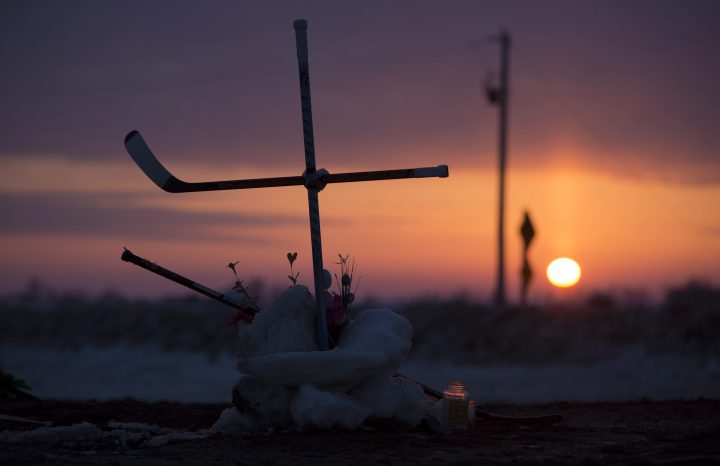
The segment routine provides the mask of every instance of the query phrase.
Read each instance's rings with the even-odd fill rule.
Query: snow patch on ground
[[[0,346],[0,368],[28,382],[32,389],[32,393],[40,397],[72,400],[133,398],[146,401],[211,402],[230,402],[233,384],[240,378],[235,368],[236,359],[233,355],[225,354],[212,358],[200,353],[186,352],[168,352],[154,348],[132,347],[88,348],[60,351],[55,349],[17,346]]]
[[[627,401],[645,398],[656,400],[670,400],[706,398],[720,398],[720,360],[713,359],[704,361],[680,356],[647,356],[640,350],[626,352],[611,360],[588,364],[504,365],[481,366],[471,365],[458,365],[410,359],[400,370],[404,374],[442,391],[448,381],[457,379],[465,381],[471,397],[479,403],[502,403],[527,404],[566,401],[594,402],[599,401]]]
[[[204,430],[196,432],[184,432],[141,423],[130,423],[110,422],[107,427],[112,430],[106,431],[101,429],[95,425],[87,422],[83,422],[69,426],[43,427],[28,431],[6,431],[0,432],[0,443],[43,444],[55,444],[60,443],[69,446],[76,442],[87,442],[108,440],[124,447],[152,447],[163,446],[170,442],[188,441],[207,437],[212,431]]]
[[[10,431],[6,431],[0,432],[0,443],[53,443],[67,441],[90,441],[98,439],[106,435],[96,426],[87,422],[84,422],[70,426],[50,427],[41,427],[33,430],[16,432]]]
[[[688,357],[647,355],[639,351],[629,351],[611,360],[592,364],[510,365],[467,365],[411,359],[400,368],[401,373],[442,391],[449,380],[459,379],[466,382],[472,397],[482,403],[542,403],[556,401],[620,401],[647,398],[661,400],[708,398],[720,398],[720,361],[716,359],[700,360]],[[235,367],[236,357],[228,354],[209,359],[205,354],[187,352],[168,352],[156,349],[118,347],[102,349],[90,348],[68,351],[3,345],[0,349],[0,366],[6,371],[27,381],[35,394],[43,398],[108,400],[130,397],[147,401],[212,402],[229,403],[233,386],[239,377]]]

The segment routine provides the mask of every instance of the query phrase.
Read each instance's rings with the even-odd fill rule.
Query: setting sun
[[[551,284],[560,287],[569,287],[574,285],[579,281],[581,274],[581,269],[577,262],[569,258],[559,258],[552,261],[548,266],[546,272],[547,277]]]

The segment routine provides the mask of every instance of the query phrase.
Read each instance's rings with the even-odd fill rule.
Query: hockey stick
[[[516,424],[521,425],[550,425],[558,423],[564,420],[563,416],[555,414],[551,415],[529,416],[505,416],[483,411],[478,407],[475,408],[476,415],[478,419]],[[407,380],[420,386],[426,395],[438,401],[443,398],[443,393],[417,381],[401,374],[397,373],[395,377]]]
[[[298,176],[237,180],[198,182],[188,182],[178,179],[161,164],[150,149],[139,132],[134,130],[126,136],[124,144],[127,151],[142,171],[159,187],[167,192],[176,193],[273,187],[302,185],[306,185],[306,177]],[[448,168],[446,164],[435,167],[424,167],[420,168],[328,174],[320,174],[319,181],[322,187],[328,183],[336,183],[370,181],[385,180],[407,178],[448,177]]]
[[[221,293],[204,286],[176,273],[147,260],[135,255],[125,247],[120,259],[134,264],[159,275],[172,281],[187,287],[199,293],[228,305],[248,315],[249,319],[260,310],[253,307],[240,305],[234,300]]]

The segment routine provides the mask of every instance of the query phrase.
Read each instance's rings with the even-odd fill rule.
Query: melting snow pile
[[[412,328],[408,320],[388,309],[364,310],[345,326],[335,347],[328,351],[318,351],[315,333],[314,300],[306,287],[296,286],[288,289],[271,305],[258,314],[253,323],[240,329],[240,356],[238,368],[242,375],[233,391],[234,408],[227,409],[212,429],[218,432],[290,427],[326,429],[336,426],[355,429],[368,418],[396,419],[410,426],[418,425],[428,412],[428,406],[421,388],[412,382],[393,378],[411,347]]]

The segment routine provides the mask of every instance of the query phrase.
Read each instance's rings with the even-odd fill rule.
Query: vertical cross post
[[[307,41],[307,20],[300,19],[293,22],[295,31],[300,87],[302,119],[305,159],[305,176],[307,180],[319,178],[313,176],[316,172],[312,111],[309,78],[308,48]],[[321,238],[318,192],[323,187],[306,182],[308,197],[313,265],[316,313],[317,334],[319,350],[328,350],[328,338],[325,309],[324,293],[325,293]]]

